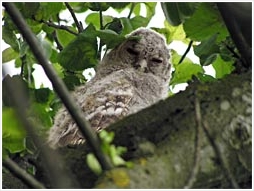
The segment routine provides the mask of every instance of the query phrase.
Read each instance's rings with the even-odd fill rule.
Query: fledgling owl
[[[106,127],[110,124],[130,114],[134,113],[155,103],[161,99],[167,97],[171,65],[169,61],[170,56],[164,38],[159,34],[151,30],[143,28],[139,29],[129,34],[126,40],[108,53],[99,64],[95,77],[84,85],[76,88],[73,95],[77,103],[81,107],[85,117],[90,123],[92,128],[98,131]],[[48,140],[51,147],[55,148],[70,145],[74,145],[83,143],[84,139],[80,131],[65,107],[62,107],[56,115],[54,125],[50,130]],[[137,35],[138,38],[129,38]]]

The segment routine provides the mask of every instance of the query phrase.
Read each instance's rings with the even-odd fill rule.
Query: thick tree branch
[[[186,180],[190,179],[190,174],[194,174],[193,177],[195,181],[191,183],[192,188],[233,188],[234,184],[229,176],[233,177],[237,177],[235,181],[242,188],[251,188],[251,178],[252,162],[251,127],[251,72],[238,75],[230,75],[224,79],[211,83],[201,84],[197,82],[189,85],[186,90],[133,115],[129,116],[107,128],[108,131],[114,131],[115,135],[114,144],[118,146],[124,146],[128,148],[128,153],[123,157],[127,160],[131,160],[134,164],[133,168],[122,168],[114,169],[105,174],[98,179],[87,167],[84,167],[85,145],[74,149],[63,148],[61,152],[78,180],[84,188],[90,188],[94,186],[97,188],[165,188],[184,188],[186,185]],[[205,120],[209,125],[209,133],[220,150],[220,153],[225,160],[222,165],[218,158],[218,153],[215,153],[212,145],[203,131],[199,129],[200,146],[199,156],[195,157],[195,154],[198,150],[195,141],[197,142],[197,122],[202,125]],[[195,92],[198,92],[200,111],[197,102],[195,111]],[[195,161],[196,160],[200,169],[196,172]],[[225,172],[225,167],[223,164],[228,168],[228,172]],[[202,114],[202,118],[198,117]],[[85,179],[90,181],[82,181]]]
[[[26,171],[21,168],[13,161],[9,158],[8,158],[4,160],[3,161],[3,165],[9,170],[16,176],[21,179],[24,183],[28,185],[29,187],[37,189],[45,189],[45,186],[39,182],[32,176],[26,172]]]
[[[112,166],[109,160],[103,153],[100,146],[100,142],[98,137],[95,132],[90,126],[90,125],[84,118],[81,109],[76,105],[74,100],[69,93],[66,87],[62,81],[57,75],[52,66],[48,62],[46,58],[43,50],[41,46],[35,36],[27,25],[21,14],[18,10],[13,3],[3,3],[4,6],[7,12],[11,17],[14,22],[29,45],[34,55],[43,68],[46,74],[50,80],[56,92],[61,99],[75,121],[79,127],[82,133],[93,150],[94,153],[101,165],[104,170],[111,169]]]

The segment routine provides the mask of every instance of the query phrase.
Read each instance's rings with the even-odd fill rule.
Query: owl
[[[126,116],[139,111],[153,104],[166,97],[167,97],[171,66],[169,59],[170,55],[163,37],[155,31],[144,28],[140,28],[127,36],[126,40],[112,50],[103,58],[96,71],[96,75],[88,82],[84,85],[75,88],[72,93],[76,102],[81,108],[84,114],[85,119],[89,121],[92,127],[97,131],[104,129],[109,125]],[[56,114],[53,127],[49,130],[48,142],[52,148],[56,148],[71,145],[76,145],[84,143],[84,138],[64,105]]]

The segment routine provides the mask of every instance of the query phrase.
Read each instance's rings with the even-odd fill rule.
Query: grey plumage
[[[98,131],[106,127],[110,124],[122,118],[127,115],[134,113],[159,101],[167,96],[171,65],[169,61],[170,56],[163,37],[159,34],[149,29],[141,28],[128,35],[130,37],[139,35],[140,39],[129,38],[108,53],[99,64],[95,77],[84,85],[76,88],[73,94],[77,102],[81,107],[84,113],[84,117],[90,122],[92,127]],[[54,125],[49,132],[48,142],[53,148],[84,143],[84,139],[78,129],[65,107],[62,107],[57,113],[54,121]]]

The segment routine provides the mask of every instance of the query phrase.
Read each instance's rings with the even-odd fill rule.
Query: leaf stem
[[[132,2],[131,5],[130,11],[127,17],[129,20],[130,18],[132,13],[135,7],[136,3]]]
[[[185,52],[182,56],[179,62],[177,63],[180,64],[181,64],[190,50],[192,46],[193,42],[193,40],[191,40]]]

